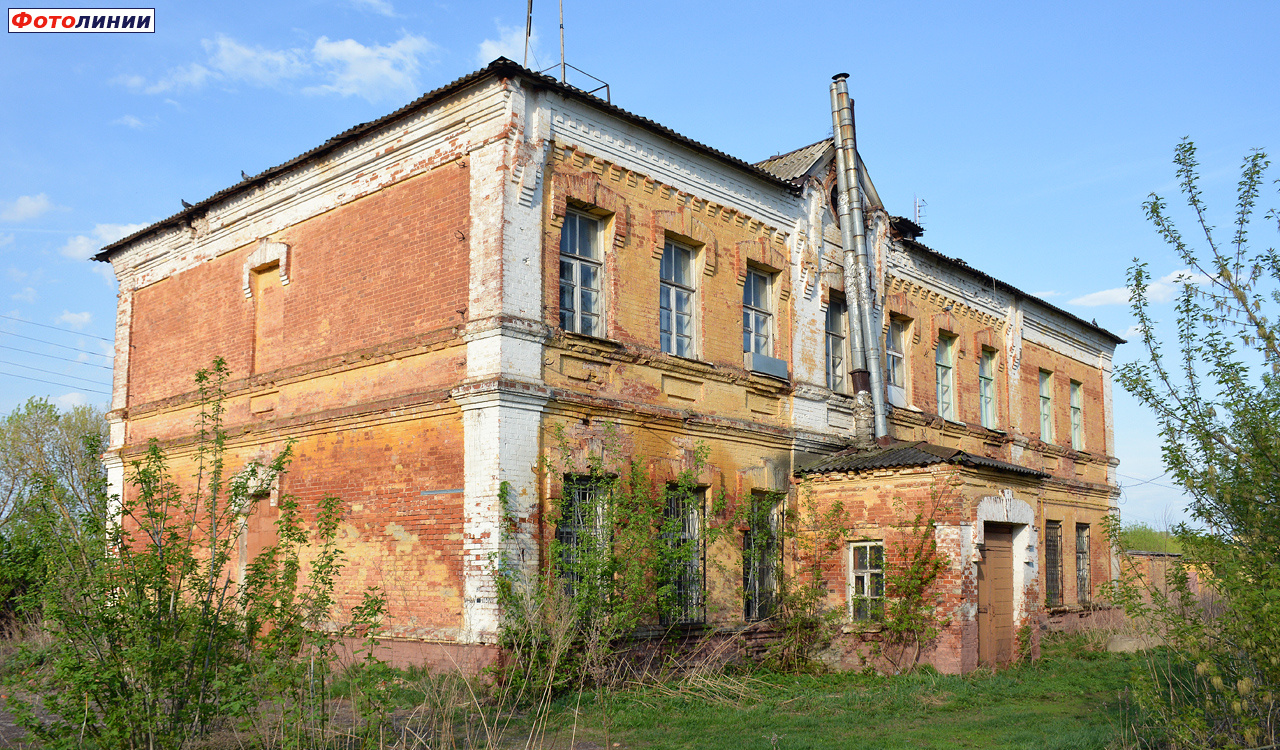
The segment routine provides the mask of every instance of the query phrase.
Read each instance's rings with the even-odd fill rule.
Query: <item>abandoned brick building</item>
[[[263,460],[294,439],[295,460],[280,489],[307,503],[331,492],[348,507],[341,537],[348,558],[339,605],[375,584],[388,594],[387,640],[396,660],[477,665],[493,657],[499,616],[492,559],[501,544],[533,571],[554,532],[544,517],[550,503],[568,493],[607,434],[659,484],[688,468],[703,445],[698,483],[740,503],[764,491],[844,506],[842,550],[829,565],[829,604],[847,613],[848,644],[833,646],[834,660],[852,658],[869,632],[904,514],[937,505],[936,539],[949,561],[937,587],[945,628],[925,657],[948,672],[1011,659],[1016,631],[1052,606],[1086,607],[1113,569],[1100,526],[1117,493],[1110,395],[1114,335],[921,244],[921,227],[886,212],[864,168],[852,169],[867,256],[868,292],[846,296],[847,200],[839,198],[841,153],[833,138],[752,166],[571,87],[501,60],[103,249],[96,257],[112,264],[120,285],[108,471],[114,492],[127,492],[127,465],[153,437],[170,445],[180,472],[196,409],[192,374],[220,354],[232,370],[226,414],[232,463]],[[746,529],[720,538],[702,554],[726,566],[696,565],[688,619],[730,631],[765,615],[771,571],[741,571],[744,539],[774,530]],[[271,507],[263,505],[244,530],[243,556],[271,543]],[[499,486],[508,482],[518,533],[503,543]],[[860,368],[854,341],[876,356]]]

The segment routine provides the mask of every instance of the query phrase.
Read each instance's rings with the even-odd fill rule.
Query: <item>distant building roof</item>
[[[829,137],[810,145],[758,162],[754,166],[792,184],[802,185],[805,177],[816,176],[825,169],[835,154],[834,139]],[[860,181],[865,200],[873,207],[883,207],[883,204],[871,179],[865,163],[859,153],[858,160],[861,166]]]
[[[944,463],[1002,471],[1040,478],[1049,477],[1048,473],[1010,463],[968,453],[962,450],[933,445],[923,441],[909,443],[899,443],[885,448],[870,450],[851,449],[821,459],[810,465],[797,471],[798,475],[819,473],[871,471],[878,469],[918,467]]]

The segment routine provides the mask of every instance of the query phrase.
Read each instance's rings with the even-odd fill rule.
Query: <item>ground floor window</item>
[[[701,530],[701,517],[706,489],[690,487],[680,483],[670,483],[666,489],[662,539],[664,543],[659,573],[660,621],[664,624],[700,623],[705,621],[703,566],[704,558]]]
[[[572,598],[595,593],[602,584],[610,552],[607,512],[609,481],[607,477],[595,475],[569,474],[564,477],[558,518],[556,522],[554,556],[557,576],[562,583],[566,594]]]
[[[765,620],[774,614],[776,587],[776,573],[778,554],[777,493],[756,492],[751,495],[748,523],[748,528],[743,537],[743,563],[744,619],[748,621]]]
[[[1090,578],[1091,574],[1090,565],[1090,528],[1088,524],[1076,524],[1076,558],[1077,590],[1078,602],[1083,605],[1090,600]]]
[[[848,549],[848,592],[849,612],[851,619],[857,621],[876,620],[881,618],[883,613],[884,579],[884,550],[882,541],[850,542]]]
[[[1062,602],[1062,527],[1060,521],[1053,521],[1045,520],[1045,600],[1047,606],[1060,606]]]

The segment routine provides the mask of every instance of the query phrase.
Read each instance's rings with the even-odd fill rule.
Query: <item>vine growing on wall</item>
[[[911,672],[918,664],[921,653],[938,635],[948,621],[938,613],[939,599],[934,587],[940,575],[950,564],[950,559],[938,549],[936,534],[938,516],[949,504],[949,490],[935,483],[930,490],[930,497],[926,507],[917,511],[912,519],[901,526],[901,535],[893,546],[894,553],[887,562],[885,573],[885,604],[880,652],[898,673]],[[908,512],[900,498],[893,505],[902,515]]]

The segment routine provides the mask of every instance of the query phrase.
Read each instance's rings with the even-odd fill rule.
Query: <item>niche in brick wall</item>
[[[283,290],[279,270],[279,263],[275,262],[251,271],[251,285],[254,308],[254,330],[253,373],[258,374],[276,369],[282,364],[283,346]]]

